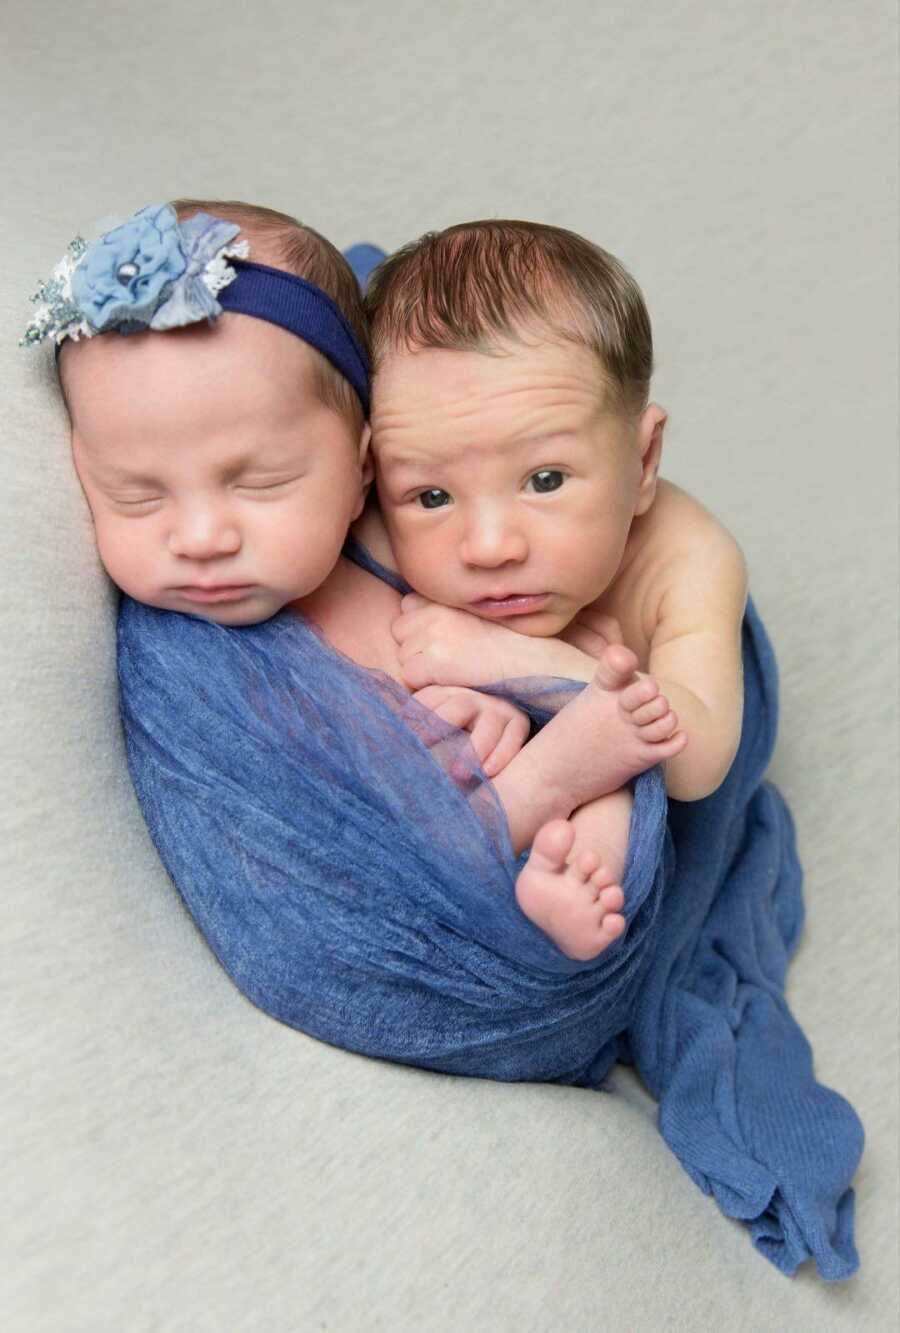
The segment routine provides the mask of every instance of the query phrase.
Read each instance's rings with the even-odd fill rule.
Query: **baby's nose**
[[[475,517],[466,530],[461,549],[461,558],[465,564],[487,568],[494,568],[511,562],[520,563],[525,560],[528,553],[527,539],[523,530],[510,516],[495,512],[487,512]]]
[[[168,545],[171,554],[188,559],[205,560],[236,554],[241,545],[240,533],[236,525],[223,515],[208,507],[195,507],[180,514],[169,535]]]

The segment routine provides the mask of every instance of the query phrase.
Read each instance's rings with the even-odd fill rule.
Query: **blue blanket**
[[[267,1013],[321,1040],[367,1055],[467,1076],[600,1086],[616,1059],[632,1062],[659,1103],[659,1128],[691,1177],[730,1216],[747,1222],[756,1246],[786,1274],[812,1255],[823,1278],[844,1279],[855,1270],[852,1179],[862,1148],[862,1128],[850,1105],[814,1079],[810,1049],[783,999],[785,971],[802,925],[801,877],[789,811],[777,791],[762,780],[775,738],[777,684],[773,652],[751,604],[744,624],[745,718],[739,753],[723,786],[704,802],[668,803],[659,771],[638,778],[624,883],[628,929],[623,938],[590,964],[569,960],[520,913],[513,894],[517,869],[503,812],[465,736],[426,711],[390,678],[358,667],[335,652],[312,626],[286,610],[265,624],[233,630],[122,600],[118,641],[121,708],[131,774],[152,838],[200,930],[240,990]],[[540,719],[548,693],[578,688],[567,681],[507,681],[503,689]]]

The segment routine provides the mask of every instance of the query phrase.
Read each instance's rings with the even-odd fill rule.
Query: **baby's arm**
[[[532,676],[547,676],[589,682],[596,667],[597,652],[590,655],[559,638],[530,637],[467,612],[433,603],[417,594],[408,594],[401,601],[401,614],[392,627],[406,684],[413,690],[434,684],[467,686],[474,689],[506,680]]]
[[[669,701],[691,741],[686,750],[665,764],[667,792],[678,801],[698,800],[718,789],[732,764],[740,739],[743,709],[742,624],[747,596],[747,574],[743,553],[728,532],[717,525],[705,531],[703,544],[673,563],[667,587],[660,599],[657,623],[651,641],[648,669]]]
[[[665,765],[666,787],[672,797],[686,802],[703,798],[717,789],[730,768],[740,739],[743,703],[741,630],[747,594],[747,576],[744,558],[735,540],[710,516],[705,514],[693,541],[664,565],[659,585],[652,594],[654,624],[648,659],[648,672],[675,711],[690,740],[689,746]],[[602,649],[606,629],[587,608],[565,633],[571,644],[592,655]]]

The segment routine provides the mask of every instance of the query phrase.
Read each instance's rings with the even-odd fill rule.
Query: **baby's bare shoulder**
[[[650,538],[658,547],[680,552],[702,549],[709,544],[730,543],[737,549],[737,544],[733,536],[719,519],[693,495],[670,481],[660,478],[656,498],[647,516]]]
[[[655,641],[715,627],[734,627],[742,620],[747,593],[746,562],[738,542],[721,521],[693,496],[670,482],[661,480],[644,535],[648,558],[647,603],[653,607],[651,638]]]

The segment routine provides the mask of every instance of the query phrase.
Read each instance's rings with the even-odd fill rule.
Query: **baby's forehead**
[[[116,409],[116,404],[150,400],[160,393],[170,400],[195,400],[199,397],[275,399],[298,396],[312,389],[312,352],[300,339],[261,319],[225,314],[213,325],[196,325],[164,332],[144,332],[128,335],[112,332],[62,345],[57,366],[68,406]]]
[[[76,454],[103,467],[115,467],[127,459],[131,468],[149,472],[162,465],[236,467],[248,461],[254,453],[294,447],[292,441],[316,439],[321,398],[294,356],[275,367],[271,358],[248,358],[241,355],[246,339],[227,336],[212,349],[220,329],[214,329],[206,342],[191,331],[177,347],[180,336],[153,332],[126,337],[115,333],[100,336],[66,350],[60,362]]]
[[[465,415],[482,410],[502,413],[537,408],[549,411],[555,406],[571,408],[580,403],[593,412],[599,404],[612,407],[607,378],[595,354],[585,345],[547,336],[541,331],[529,330],[514,338],[501,339],[477,348],[404,347],[391,350],[384,355],[375,374],[373,424],[399,413],[455,411]]]
[[[549,450],[555,457],[587,460],[599,451],[617,450],[625,426],[620,414],[608,402],[589,361],[573,373],[565,357],[557,358],[543,375],[535,367],[535,357],[514,371],[508,363],[499,378],[481,375],[486,363],[472,352],[456,358],[448,354],[422,360],[407,377],[401,369],[383,394],[375,392],[371,438],[380,469],[405,469],[438,463],[457,472],[485,461],[517,467],[532,463]],[[417,384],[417,371],[424,371]]]

